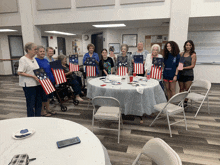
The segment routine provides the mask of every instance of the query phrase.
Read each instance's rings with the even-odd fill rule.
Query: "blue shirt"
[[[169,80],[173,80],[173,78],[175,75],[176,69],[178,66],[180,58],[180,57],[179,53],[175,58],[170,52],[167,59],[164,59],[164,65],[165,65],[163,73],[163,78]]]
[[[100,61],[99,58],[98,54],[94,52],[93,53],[92,57],[96,59],[96,61],[100,62],[98,61]],[[90,57],[89,53],[86,53],[83,58],[83,66],[86,60],[86,58]],[[97,76],[99,73],[98,66],[96,62],[96,72]]]
[[[53,76],[49,62],[47,59],[42,59],[36,58],[37,64],[38,62],[39,67],[44,69],[47,75],[53,84],[55,81],[55,80]]]
[[[46,59],[50,62],[51,62],[56,61],[52,58],[54,57],[51,57],[51,61],[49,59],[46,55],[44,58],[45,59]]]

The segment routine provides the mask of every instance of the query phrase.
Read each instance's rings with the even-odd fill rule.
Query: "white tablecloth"
[[[110,83],[106,83],[99,79],[101,78],[95,78],[88,81],[87,92],[87,97],[92,99],[96,96],[110,96],[115,98],[119,100],[122,109],[122,113],[126,115],[133,115],[142,116],[143,114],[147,114],[149,115],[157,111],[152,107],[155,105],[161,103],[166,102],[166,98],[164,92],[159,84],[158,80],[151,79],[147,81],[144,81],[145,77],[144,79],[142,76],[142,81],[138,81],[139,87],[133,86],[127,83],[127,80],[122,80],[121,85],[113,85]],[[101,86],[102,84],[106,84],[106,86]],[[140,91],[144,91],[142,95]],[[139,80],[141,77],[140,77],[136,79]],[[139,90],[136,89],[139,88]]]
[[[28,154],[30,158],[35,158],[37,159],[29,163],[32,165],[101,165],[110,164],[109,158],[106,149],[102,145],[98,138],[89,130],[83,126],[79,124],[66,120],[53,118],[37,117],[32,118],[21,118],[5,120],[0,120],[0,165],[8,165],[14,155],[19,154]],[[32,136],[25,139],[16,140],[12,138],[12,134],[24,128],[33,129],[36,131]],[[82,143],[59,149],[58,150],[56,142],[62,140],[68,139],[77,136],[80,138],[81,142]]]

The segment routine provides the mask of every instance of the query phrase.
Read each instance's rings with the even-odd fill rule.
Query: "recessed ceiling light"
[[[8,29],[0,29],[0,32],[14,32],[18,30]]]
[[[97,28],[101,28],[114,27],[124,27],[127,25],[123,24],[102,24],[98,25],[91,25]]]
[[[76,35],[76,34],[64,32],[56,31],[44,31],[47,33],[51,33],[65,35]]]

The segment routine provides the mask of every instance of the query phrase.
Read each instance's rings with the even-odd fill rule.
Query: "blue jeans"
[[[43,88],[39,85],[40,86],[28,87],[23,87],[23,88],[25,95],[26,99],[27,113],[27,117],[41,116],[42,100],[41,91],[42,89],[40,88]]]

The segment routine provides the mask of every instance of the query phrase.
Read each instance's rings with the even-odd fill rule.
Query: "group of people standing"
[[[180,89],[180,92],[187,91],[191,85],[194,78],[193,69],[196,63],[196,58],[195,47],[193,41],[189,40],[185,42],[183,47],[184,51],[180,53],[180,49],[176,42],[172,41],[168,41],[165,45],[163,49],[163,55],[160,54],[161,50],[160,45],[156,44],[152,45],[150,54],[147,50],[144,50],[144,46],[142,42],[139,42],[137,46],[137,51],[130,55],[128,52],[129,47],[125,44],[121,44],[121,53],[117,57],[114,53],[114,48],[112,47],[109,48],[109,56],[106,48],[101,51],[102,56],[100,61],[98,54],[94,52],[95,47],[92,43],[87,46],[88,51],[83,58],[83,64],[85,64],[86,58],[91,57],[95,58],[96,66],[96,75],[99,75],[99,68],[101,71],[103,76],[110,74],[117,74],[117,68],[119,67],[118,62],[119,57],[127,57],[127,67],[128,75],[132,74],[133,70],[134,58],[135,55],[143,55],[144,74],[140,74],[139,76],[147,76],[151,73],[152,60],[154,57],[159,58],[163,58],[163,73],[160,80],[159,78],[158,80],[162,88],[165,86],[168,101],[175,94],[176,86],[176,82],[178,81]],[[178,66],[181,61],[183,63],[183,67],[181,70]]]
[[[135,55],[143,55],[144,73],[138,76],[148,76],[151,71],[152,61],[153,57],[159,58],[163,58],[163,76],[158,80],[162,88],[164,89],[163,83],[164,84],[168,101],[175,93],[176,82],[179,81],[180,92],[187,91],[191,85],[194,78],[193,72],[196,62],[196,56],[195,49],[193,41],[189,40],[184,43],[184,51],[180,53],[178,45],[173,41],[169,41],[164,45],[163,55],[160,54],[162,48],[157,44],[152,45],[150,54],[147,50],[144,50],[144,46],[142,42],[138,43],[137,47],[137,51],[130,55],[128,52],[129,47],[125,44],[121,44],[121,53],[117,57],[114,53],[114,47],[109,47],[109,55],[107,49],[103,49],[101,52],[102,56],[100,61],[98,54],[94,52],[95,47],[92,43],[87,46],[88,51],[83,58],[83,63],[85,66],[86,59],[89,57],[93,57],[95,59],[96,69],[96,75],[99,75],[99,68],[103,77],[110,74],[117,74],[118,62],[119,57],[127,57],[127,73],[128,75],[132,74],[133,70],[134,58]],[[50,116],[57,113],[50,109],[50,99],[54,96],[52,92],[52,94],[46,95],[37,78],[34,73],[35,69],[43,68],[53,85],[55,85],[55,80],[51,71],[50,63],[48,62],[53,62],[54,49],[52,47],[48,47],[46,50],[47,55],[45,57],[45,48],[42,46],[38,46],[33,43],[27,43],[24,48],[26,52],[24,56],[20,58],[19,63],[18,71],[19,79],[19,85],[23,87],[23,90],[26,98],[27,114],[28,117],[37,116]],[[81,90],[80,82],[78,81],[74,72],[69,71],[69,67],[67,64],[67,57],[64,55],[59,55],[57,60],[60,60],[66,76],[70,79],[67,80],[72,87],[77,100],[82,101],[84,100],[79,96],[84,93]],[[183,69],[179,69],[179,64],[182,60],[183,64]]]

